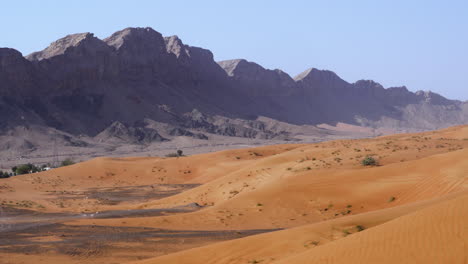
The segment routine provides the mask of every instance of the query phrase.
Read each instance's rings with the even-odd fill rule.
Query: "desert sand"
[[[174,158],[151,157],[97,158],[70,166],[39,173],[0,179],[1,231],[0,263],[275,263],[467,263],[468,165],[468,126],[459,126],[443,130],[412,134],[401,134],[367,139],[331,141],[313,144],[291,144],[232,150]],[[368,156],[375,158],[379,166],[363,166],[360,161]]]

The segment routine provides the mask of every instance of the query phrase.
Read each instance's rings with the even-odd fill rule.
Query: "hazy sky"
[[[165,35],[178,35],[186,44],[207,48],[213,52],[216,60],[242,58],[259,63],[266,68],[279,68],[294,76],[311,67],[332,70],[348,82],[353,82],[360,79],[373,79],[386,87],[406,85],[410,90],[431,90],[453,99],[468,100],[468,1],[419,1],[415,0],[397,1],[360,1],[356,0],[334,1],[275,1],[271,0],[229,1],[180,0],[176,1],[119,1],[115,0],[75,1],[24,1],[2,1],[0,21],[0,47],[13,47],[25,55],[44,48],[53,41],[70,33],[91,32],[102,39],[125,27],[151,27]]]

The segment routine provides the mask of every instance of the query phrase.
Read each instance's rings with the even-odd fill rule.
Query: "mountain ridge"
[[[468,122],[468,102],[451,100],[432,92],[411,92],[405,86],[384,88],[381,84],[371,80],[360,80],[350,84],[331,71],[310,68],[294,77],[278,69],[271,70],[244,59],[229,60],[216,62],[211,51],[187,45],[177,35],[165,37],[154,29],[147,28],[125,28],[101,40],[89,32],[68,35],[52,43],[43,50],[25,56],[13,49],[0,49],[0,109],[4,114],[0,115],[1,130],[8,131],[17,126],[39,125],[53,128],[75,135],[83,134],[93,137],[118,123],[127,124],[129,131],[141,131],[139,127],[134,125],[146,119],[170,125],[175,129],[194,129],[200,132],[246,137],[259,136],[257,128],[249,126],[261,116],[296,126],[343,123],[375,129],[384,128],[396,131],[416,131],[442,128]],[[187,114],[195,109],[207,116],[207,121],[194,127],[192,122],[187,122]],[[274,135],[285,135],[279,131],[268,131],[262,138],[268,138]],[[241,125],[232,120],[246,120]],[[137,141],[147,142],[144,138]]]

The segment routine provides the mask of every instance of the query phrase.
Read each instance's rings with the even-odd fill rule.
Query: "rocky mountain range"
[[[170,140],[172,136],[187,136],[206,140],[212,135],[285,140],[295,138],[283,124],[289,124],[295,127],[295,131],[304,126],[314,127],[321,124],[335,125],[341,123],[364,127],[404,131],[427,130],[468,123],[468,102],[447,99],[435,93],[421,91],[414,93],[403,87],[385,88],[373,81],[363,80],[350,84],[331,71],[311,68],[293,78],[281,70],[269,70],[255,63],[240,59],[216,62],[209,50],[184,44],[177,36],[165,37],[151,28],[126,28],[102,40],[89,33],[72,34],[53,42],[44,50],[25,56],[11,48],[0,48],[0,129],[3,136],[17,129],[46,128],[65,134],[70,137],[83,136],[100,141],[140,143],[158,142]],[[283,125],[272,125],[272,120]],[[15,143],[28,146],[25,142]]]

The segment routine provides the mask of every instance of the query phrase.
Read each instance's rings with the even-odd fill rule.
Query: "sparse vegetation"
[[[180,150],[175,151],[177,152],[170,153],[165,155],[165,157],[180,157],[184,156],[183,153],[183,151],[179,149]]]
[[[365,228],[365,227],[361,225],[357,225],[356,228],[358,232],[360,232],[366,229]]]
[[[30,163],[26,164],[24,164],[17,166],[13,167],[12,170],[15,175],[19,175],[33,173],[42,171],[42,168],[41,168]]]
[[[6,172],[0,171],[0,178],[9,178],[11,175],[10,174]]]
[[[378,163],[376,159],[370,156],[368,156],[362,160],[361,163],[364,166],[374,166],[378,165]]]
[[[392,202],[396,200],[396,197],[393,197],[393,196],[389,198],[388,202]]]
[[[75,164],[75,163],[72,159],[68,158],[66,159],[61,162],[61,166],[63,167],[64,166],[69,166]]]
[[[308,248],[310,245],[317,246],[319,245],[319,241],[312,241],[308,242],[305,242],[304,247]]]
[[[348,230],[347,229],[343,230],[344,237],[345,236],[347,236],[351,234],[352,233]]]

